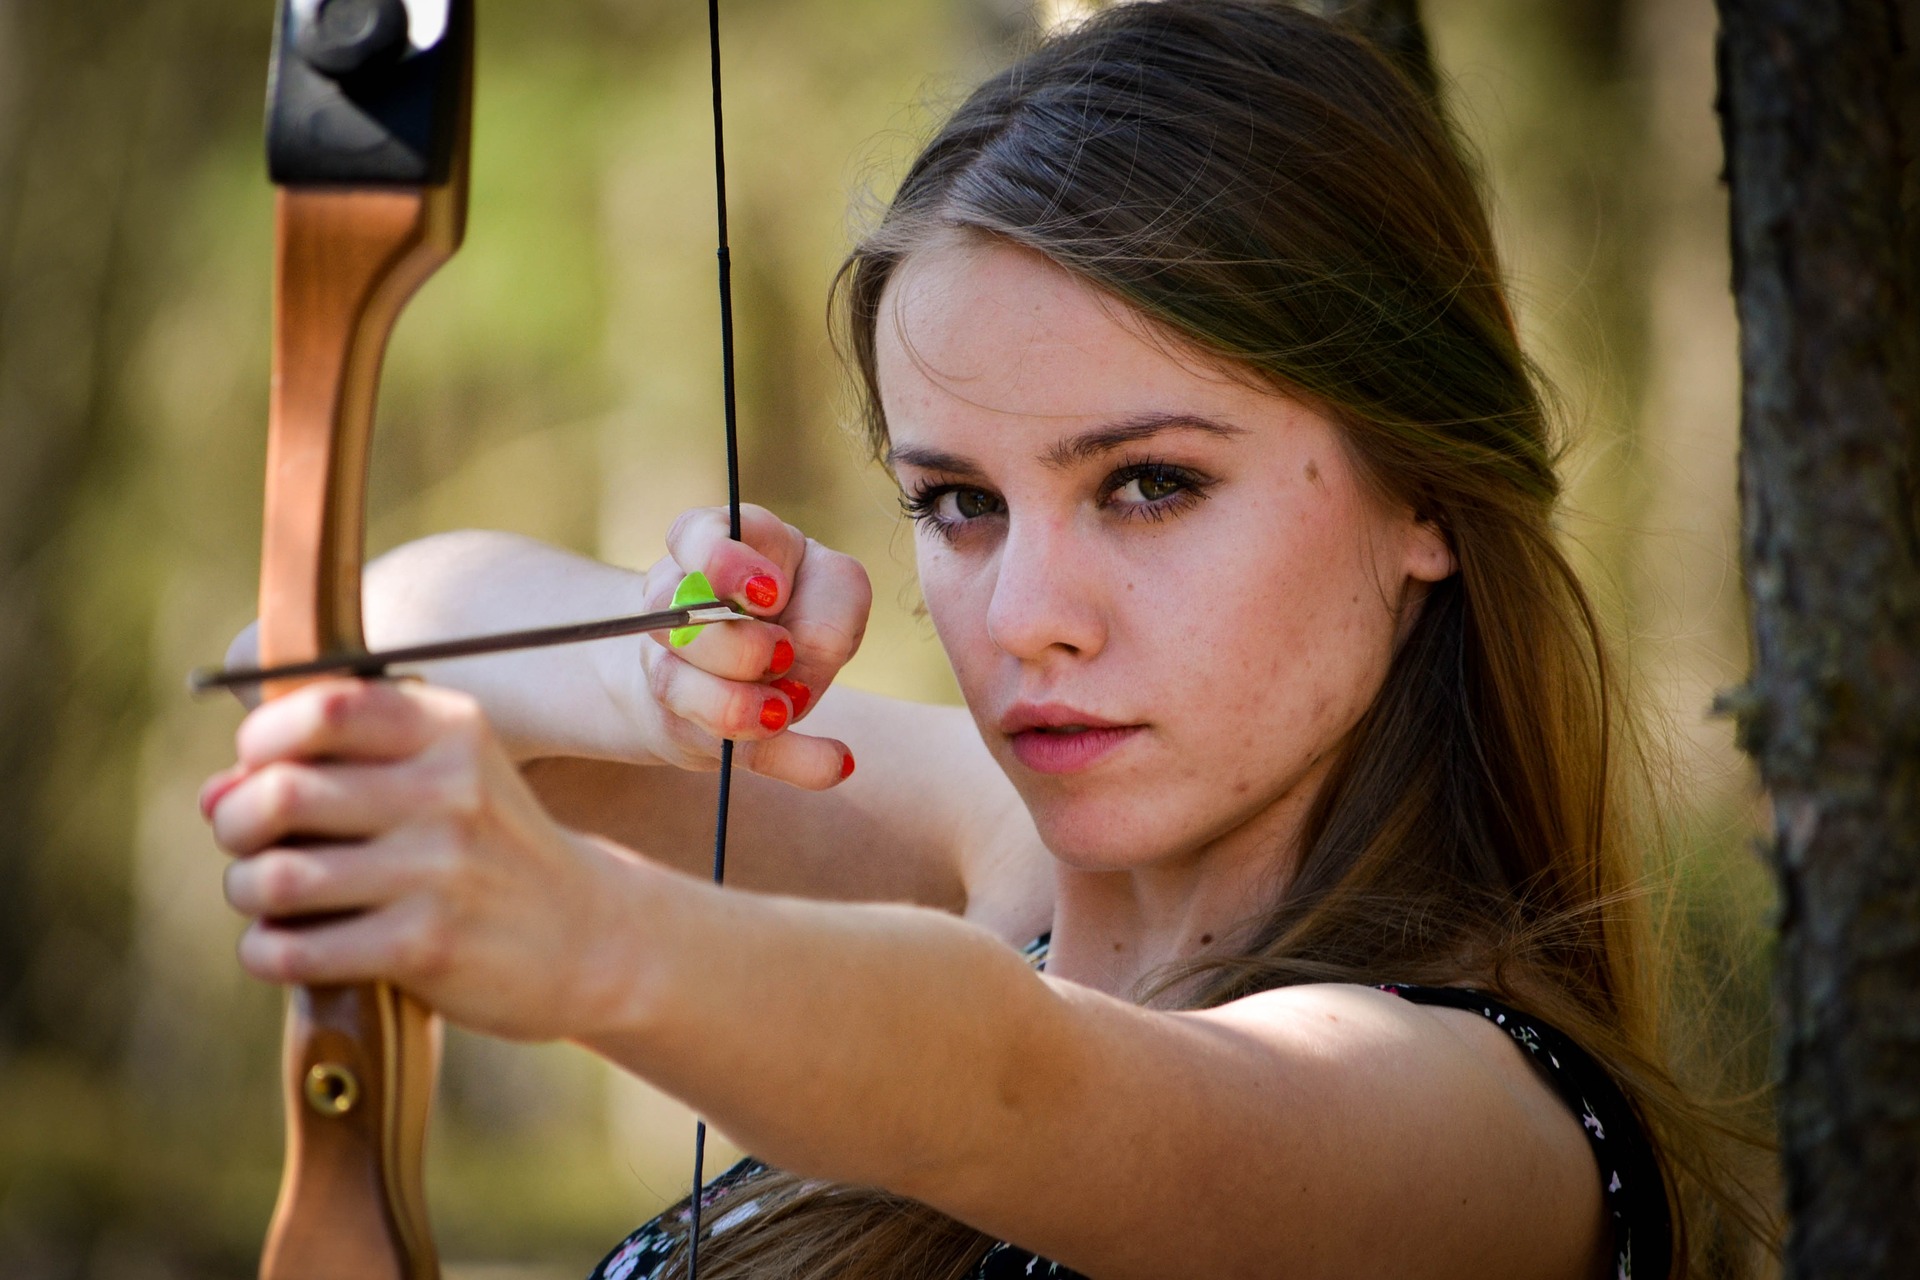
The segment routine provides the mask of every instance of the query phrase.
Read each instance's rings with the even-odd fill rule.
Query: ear
[[[1449,540],[1437,523],[1415,512],[1407,529],[1403,569],[1409,578],[1425,583],[1435,583],[1453,575],[1458,569],[1458,564]]]

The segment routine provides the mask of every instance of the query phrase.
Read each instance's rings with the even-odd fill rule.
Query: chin
[[[1165,797],[1152,797],[1136,792],[1126,796],[1103,795],[1063,796],[1058,793],[1026,796],[1027,806],[1043,843],[1055,858],[1073,869],[1091,872],[1133,870],[1174,856],[1195,846],[1195,835],[1169,813]]]

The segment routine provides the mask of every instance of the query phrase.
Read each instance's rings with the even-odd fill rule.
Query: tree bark
[[[1743,556],[1753,621],[1754,669],[1749,685],[1726,698],[1774,802],[1772,856],[1780,884],[1778,1109],[1788,1211],[1787,1274],[1792,1277],[1909,1278],[1920,1256],[1920,512],[1920,315],[1916,311],[1912,210],[1901,198],[1911,172],[1915,3],[1905,0],[1720,0],[1721,117],[1730,187],[1734,284],[1741,328]]]

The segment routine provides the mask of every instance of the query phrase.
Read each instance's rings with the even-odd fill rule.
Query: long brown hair
[[[1722,1127],[1673,1082],[1660,1042],[1661,1008],[1632,797],[1645,778],[1594,609],[1554,535],[1560,448],[1538,376],[1519,345],[1475,176],[1437,104],[1362,39],[1287,5],[1249,0],[1162,0],[1118,5],[1053,38],[975,91],[918,156],[878,226],[846,259],[834,288],[839,337],[861,384],[873,449],[886,447],[875,356],[884,292],[901,261],[940,234],[992,236],[1037,252],[1147,316],[1175,341],[1330,413],[1371,484],[1445,530],[1460,568],[1432,590],[1306,824],[1297,870],[1280,901],[1259,905],[1238,949],[1163,975],[1153,995],[1204,1008],[1268,988],[1308,982],[1475,984],[1498,992],[1571,1035],[1610,1070],[1643,1117],[1660,1155],[1678,1228],[1674,1276],[1745,1270],[1708,1224],[1759,1222],[1718,1153]],[[702,1243],[702,1273],[710,1277],[963,1277],[989,1241],[935,1211],[881,1192],[768,1175],[755,1183],[756,1214]]]

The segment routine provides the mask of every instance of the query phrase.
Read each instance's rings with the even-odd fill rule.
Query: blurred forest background
[[[197,783],[227,760],[237,707],[185,697],[183,673],[217,657],[253,612],[266,394],[271,219],[258,125],[273,4],[266,0],[0,0],[0,812],[0,1273],[19,1280],[249,1276],[277,1182],[279,995],[240,977],[216,852],[194,808]],[[1559,385],[1578,444],[1567,534],[1586,560],[1670,761],[1673,919],[1694,987],[1686,1046],[1709,1082],[1740,1088],[1765,1075],[1769,887],[1750,846],[1761,802],[1710,700],[1747,666],[1735,523],[1736,364],[1713,95],[1711,0],[1427,0],[1427,20],[1451,107],[1482,156],[1532,348]],[[637,566],[651,560],[675,511],[723,499],[703,7],[691,0],[482,0],[472,226],[467,245],[404,316],[388,361],[374,467],[373,551],[449,526],[505,527]],[[931,631],[914,616],[909,553],[885,477],[859,459],[822,320],[825,286],[854,225],[948,103],[1073,4],[1027,0],[730,0],[724,7],[746,493],[868,563],[879,612],[853,683],[930,700],[954,696]],[[536,1280],[583,1275],[604,1249],[685,1186],[691,1133],[675,1108],[570,1048],[509,1046],[452,1035],[429,1155],[429,1197],[451,1280]]]

